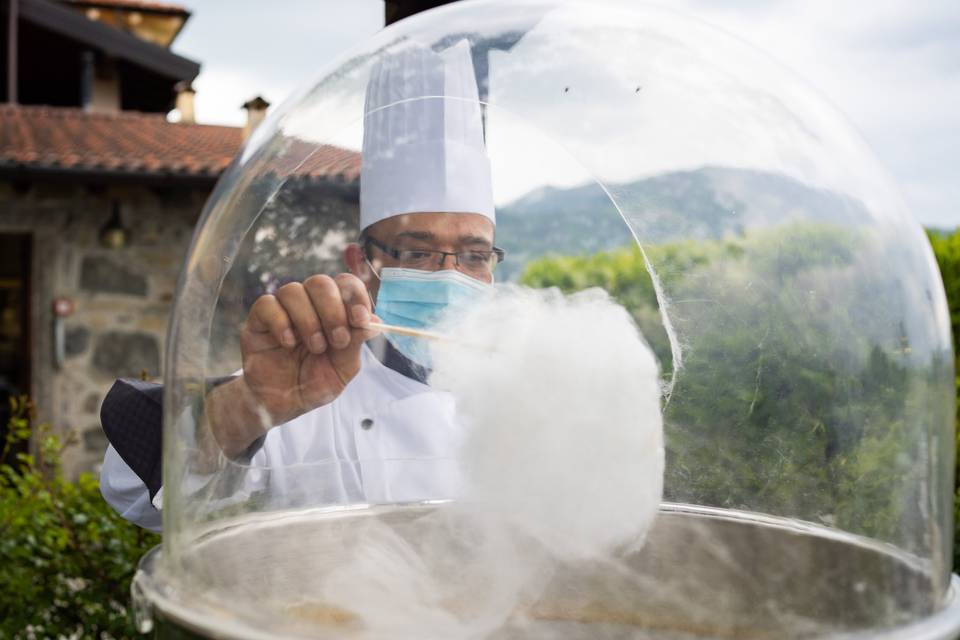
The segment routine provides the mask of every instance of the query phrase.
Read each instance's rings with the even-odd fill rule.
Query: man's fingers
[[[304,287],[316,313],[319,317],[323,332],[330,347],[336,350],[343,349],[351,344],[351,335],[348,325],[346,307],[339,288],[334,279],[324,275],[315,275],[304,281]]]
[[[351,347],[359,351],[360,346],[379,332],[368,327],[371,321],[379,322],[379,318],[373,315],[370,297],[366,287],[360,279],[351,274],[340,274],[334,279],[338,286],[347,311],[351,332]]]
[[[245,345],[254,352],[279,347],[291,349],[302,342],[311,353],[320,354],[330,348],[343,350],[351,346],[355,349],[378,332],[368,328],[369,322],[378,320],[373,314],[370,298],[365,286],[358,278],[350,274],[341,274],[334,279],[324,275],[312,276],[302,283],[290,283],[280,288],[275,295],[262,295],[253,305],[249,314],[245,334]]]
[[[335,278],[341,297],[348,312],[349,324],[354,328],[365,329],[370,321],[372,312],[370,298],[366,288],[362,281],[352,274],[340,274]]]
[[[358,343],[363,343],[381,333],[379,329],[371,328],[366,326],[363,328],[358,328],[353,330],[353,332],[355,339]],[[377,316],[373,314],[370,314],[368,322],[382,323],[382,320]]]
[[[283,286],[277,291],[276,296],[283,308],[287,313],[303,344],[313,353],[319,354],[324,352],[327,347],[327,340],[322,331],[321,320],[307,292],[305,285],[298,282],[294,282]]]
[[[294,347],[297,342],[290,319],[275,296],[267,294],[258,298],[253,305],[247,319],[246,328],[250,341],[250,347],[256,350],[260,350],[282,346],[289,349]]]

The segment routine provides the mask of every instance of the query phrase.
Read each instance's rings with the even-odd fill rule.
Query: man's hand
[[[374,319],[369,296],[363,283],[352,274],[341,274],[335,278],[319,275],[281,287],[275,295],[264,295],[257,299],[251,309],[241,334],[244,383],[275,426],[335,400],[360,369],[360,357],[362,344],[377,333],[365,327]]]

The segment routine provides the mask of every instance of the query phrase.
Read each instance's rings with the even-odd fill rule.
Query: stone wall
[[[32,392],[40,420],[49,422],[60,435],[75,433],[78,442],[65,453],[65,472],[72,477],[83,470],[96,470],[107,444],[99,422],[99,407],[104,396],[116,377],[138,376],[159,379],[167,323],[177,277],[197,219],[207,194],[205,190],[160,190],[141,187],[112,187],[93,191],[77,185],[37,183],[24,189],[0,183],[0,233],[27,232],[33,236],[32,301]],[[65,356],[61,368],[54,361],[52,300],[57,297],[72,299],[76,311],[65,319]],[[127,246],[120,249],[104,248],[99,241],[99,231],[109,218],[113,201],[120,202],[124,227],[130,232]]]
[[[71,478],[85,470],[97,470],[107,443],[98,419],[102,399],[117,377],[143,377],[160,381],[167,326],[177,280],[197,220],[208,194],[207,190],[156,189],[139,186],[114,187],[92,190],[77,185],[36,183],[25,190],[0,181],[0,233],[29,233],[33,236],[32,299],[32,394],[41,420],[49,422],[59,434],[76,433],[77,443],[65,454],[65,471]],[[321,272],[336,273],[342,270],[340,255],[344,243],[356,238],[356,185],[308,182],[300,185],[289,183],[276,194],[249,234],[224,285],[214,322],[208,366],[212,375],[223,375],[239,367],[237,330],[254,298],[283,282]],[[59,296],[71,299],[76,311],[65,320],[65,359],[60,369],[54,364],[52,301]],[[101,247],[98,233],[109,218],[114,201],[121,203],[122,221],[130,240],[122,250]]]

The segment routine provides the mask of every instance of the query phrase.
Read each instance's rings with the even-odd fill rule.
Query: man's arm
[[[102,403],[100,414],[101,424],[114,452],[141,481],[148,491],[150,500],[158,492],[162,483],[161,463],[162,453],[162,411],[163,389],[162,385],[134,379],[120,379],[115,382]],[[109,460],[105,457],[101,480],[108,478],[111,472],[120,467],[108,465]]]
[[[100,490],[103,497],[122,517],[142,527],[159,532],[161,525],[160,511],[156,506],[162,486],[162,421],[163,385],[132,379],[121,379],[116,382],[104,400],[101,411],[101,422],[110,442],[105,454],[100,474]],[[263,438],[255,438],[233,455],[234,459],[245,460],[252,458],[262,444]],[[207,381],[208,398],[218,389],[238,379],[234,376]],[[213,471],[215,462],[220,456],[215,444],[203,458],[208,458],[206,469]],[[222,418],[228,421],[231,417],[228,412]],[[223,394],[222,398],[228,401],[229,395]],[[195,471],[204,472],[201,467]]]
[[[220,450],[230,458],[240,454],[272,427],[284,423],[335,400],[359,371],[363,343],[377,333],[368,328],[369,321],[378,319],[372,314],[370,298],[362,282],[351,274],[342,274],[334,278],[318,275],[282,286],[276,293],[260,296],[252,306],[240,335],[243,369],[241,376],[209,393],[206,398],[204,427],[199,435],[200,450],[209,461]]]
[[[111,444],[106,451],[100,475],[100,491],[106,502],[125,519],[143,527],[159,533],[162,525],[161,513],[152,505],[152,496],[140,477],[127,465]]]
[[[361,345],[376,333],[366,327],[373,317],[369,296],[359,279],[346,273],[334,278],[315,275],[301,283],[291,283],[278,290],[277,295],[263,295],[254,303],[241,334],[243,374],[232,379],[222,379],[207,391],[196,441],[184,444],[198,453],[191,461],[192,471],[203,474],[217,470],[221,453],[236,460],[253,455],[269,429],[335,400],[359,370]],[[114,472],[124,479],[127,469],[142,481],[151,501],[162,487],[162,386],[134,380],[119,380],[102,403],[101,419],[105,432],[124,466],[104,465],[107,484]]]
[[[229,458],[235,458],[249,451],[250,447],[263,438],[273,425],[271,417],[256,399],[246,382],[245,377],[241,375],[211,390],[206,397],[205,418],[214,439],[201,439],[201,447],[211,456],[219,450]]]

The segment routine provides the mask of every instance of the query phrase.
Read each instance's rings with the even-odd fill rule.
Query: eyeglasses
[[[399,262],[402,267],[425,270],[432,270],[441,267],[447,255],[454,256],[455,264],[458,270],[468,274],[482,277],[491,274],[495,267],[505,258],[505,251],[497,247],[487,250],[467,250],[455,252],[448,252],[436,250],[412,249],[400,249],[388,246],[368,236],[364,242],[364,249],[371,245]]]

